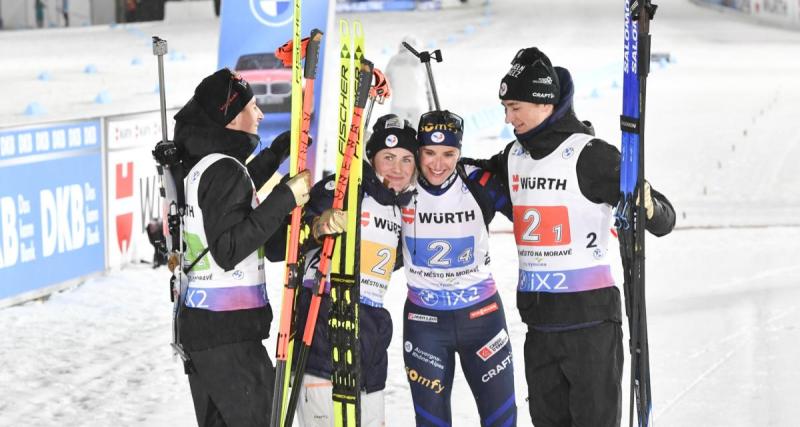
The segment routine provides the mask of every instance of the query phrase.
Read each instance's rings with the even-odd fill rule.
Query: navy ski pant
[[[450,401],[455,367],[455,354],[458,353],[462,369],[477,404],[482,426],[516,426],[516,411],[511,343],[508,336],[504,312],[499,295],[494,296],[478,304],[454,311],[431,310],[418,306],[407,300],[404,311],[404,359],[407,378],[410,385],[416,417],[416,426],[452,426]]]

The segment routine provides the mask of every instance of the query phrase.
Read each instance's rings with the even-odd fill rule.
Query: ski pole
[[[442,62],[442,57],[440,49],[431,52],[427,51],[419,52],[406,42],[402,42],[403,46],[418,58],[421,62],[425,64],[427,70],[428,78],[435,104],[436,110],[440,110],[441,109],[430,62],[432,58],[438,62]]]
[[[320,259],[315,279],[317,283],[312,295],[299,354],[287,412],[285,426],[290,426],[297,404],[309,354],[312,344],[321,302],[325,290],[334,247],[334,236],[328,235],[324,239],[320,254]],[[353,161],[361,161],[359,153],[355,153],[358,142],[363,112],[366,104],[368,93],[368,87],[372,80],[373,64],[363,58],[360,67],[358,83],[348,141],[335,190],[332,208],[339,209],[343,207],[346,196],[349,178],[350,166]]]
[[[287,378],[287,372],[290,368],[287,362],[290,356],[291,347],[290,342],[292,319],[294,308],[295,292],[302,278],[298,261],[300,230],[302,215],[302,208],[298,206],[292,210],[288,238],[284,285],[279,326],[276,349],[276,373],[274,387],[271,426],[276,427],[281,425],[281,418],[285,396],[285,385]],[[302,114],[300,124],[299,141],[296,152],[296,168],[295,173],[305,169],[306,163],[311,112],[314,100],[314,84],[318,60],[319,46],[323,33],[317,29],[313,29],[309,37],[303,40],[299,46],[295,46],[293,39],[277,49],[276,56],[286,64],[293,64],[294,49],[300,48],[300,57],[306,57],[304,73],[306,80],[306,86],[303,98]]]
[[[367,105],[365,118],[364,121],[364,128],[368,129],[370,118],[375,102],[382,105],[386,99],[391,98],[391,89],[388,81],[382,71],[374,67],[373,72],[374,82],[369,91],[369,101]]]

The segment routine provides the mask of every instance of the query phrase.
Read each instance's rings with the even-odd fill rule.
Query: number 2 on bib
[[[524,246],[560,246],[570,244],[571,240],[568,210],[566,206],[514,206],[513,211],[514,234],[517,245]]]

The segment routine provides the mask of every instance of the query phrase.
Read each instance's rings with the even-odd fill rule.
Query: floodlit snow
[[[647,91],[647,178],[675,204],[679,228],[666,238],[647,238],[648,313],[655,416],[658,426],[793,426],[800,413],[796,400],[800,393],[800,260],[800,183],[795,164],[800,155],[800,103],[800,32],[769,28],[681,1],[662,1],[652,28],[654,52],[670,52],[673,62],[653,65]],[[166,269],[155,270],[137,264],[37,302],[0,310],[0,425],[83,425],[192,426],[195,422],[188,383],[170,349],[171,330]],[[433,65],[442,105],[468,118],[465,154],[484,157],[500,150],[505,144],[495,91],[517,48],[537,45],[556,63],[571,68],[577,84],[576,110],[580,118],[593,121],[598,135],[615,144],[619,139],[618,117],[621,107],[620,71],[622,51],[622,1],[568,1],[494,0],[488,8],[475,4],[440,12],[344,15],[362,20],[367,34],[367,56],[384,66],[404,34],[411,34],[443,51],[445,62]],[[5,102],[0,103],[0,126],[157,109],[155,61],[150,51],[149,34],[161,35],[185,58],[167,62],[168,98],[174,106],[189,98],[194,85],[215,67],[217,21],[167,26],[161,23],[62,30],[0,32],[0,72]],[[493,268],[506,308],[515,361],[519,425],[529,425],[522,354],[525,330],[515,307],[516,255],[508,221],[497,219],[491,241]],[[401,273],[397,273],[386,297],[395,322],[387,388],[387,426],[412,425],[413,412],[402,361],[401,316],[405,290]],[[457,371],[453,394],[453,418],[458,426],[479,425],[477,411],[463,377]],[[280,302],[281,264],[269,267],[269,295],[276,313]],[[44,118],[29,118],[20,114],[30,100],[38,100],[49,112]],[[115,102],[106,106],[91,103],[101,88],[109,91]],[[35,79],[45,69],[53,75],[49,83]],[[87,63],[96,65],[98,74],[82,73]],[[488,116],[495,121],[487,124],[470,118]],[[623,424],[627,424],[627,403],[623,404]],[[133,57],[141,58],[142,65],[130,65]],[[264,344],[273,353],[273,339]]]

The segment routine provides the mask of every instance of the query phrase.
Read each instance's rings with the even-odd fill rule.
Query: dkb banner
[[[98,120],[93,120],[0,131],[0,300],[32,292],[95,272],[104,271],[104,221],[100,124]]]

